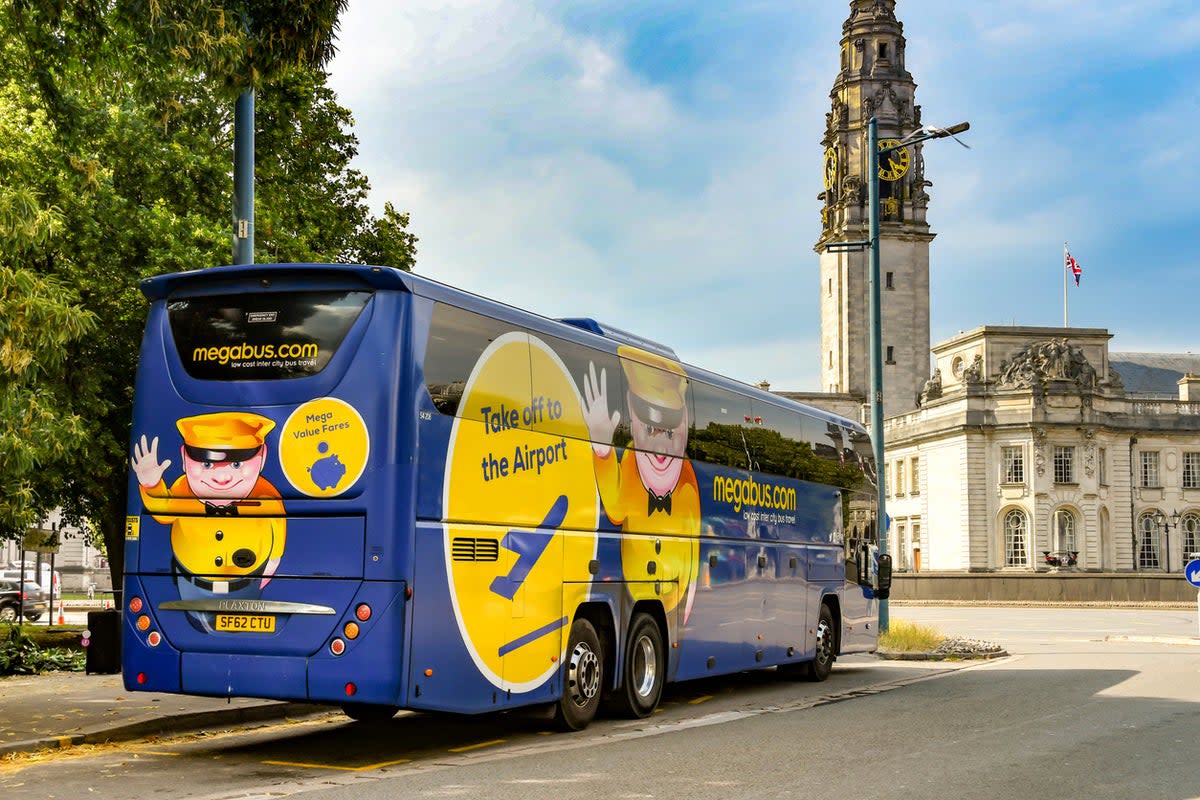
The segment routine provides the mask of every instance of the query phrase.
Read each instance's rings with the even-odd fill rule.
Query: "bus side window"
[[[539,340],[555,353],[572,381],[580,398],[586,400],[585,377],[590,385],[592,374],[599,386],[590,388],[594,394],[603,389],[610,414],[614,411],[620,412],[620,420],[610,443],[622,449],[630,443],[625,376],[615,355],[580,344],[532,332],[532,344]],[[554,415],[547,413],[538,417],[533,426],[534,430],[556,436],[585,437],[589,435],[586,430],[580,431],[575,415],[566,414]],[[539,398],[568,400],[556,397],[561,391],[553,388],[560,385],[561,379],[555,375],[542,373],[547,367],[545,361],[537,360],[534,364],[532,378],[534,403],[538,403]]]
[[[437,303],[434,309],[424,367],[425,382],[435,408],[444,415],[461,416],[459,405],[467,382],[485,349],[498,337],[518,330],[511,324],[441,303]],[[497,403],[508,399],[511,407],[524,408],[529,402],[529,382],[514,375],[513,398],[497,398]]]
[[[692,429],[689,434],[687,454],[690,458],[717,465],[750,470],[751,455],[747,451],[745,432],[748,421],[752,419],[749,398],[724,389],[693,381],[690,385],[694,415]]]

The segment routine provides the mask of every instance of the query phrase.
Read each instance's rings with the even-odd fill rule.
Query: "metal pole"
[[[871,259],[869,282],[870,327],[871,409],[872,413],[871,430],[877,478],[877,536],[880,556],[888,553],[888,528],[885,501],[886,472],[884,465],[882,347],[880,295],[880,230],[878,144],[877,121],[873,115],[868,122],[869,232]],[[879,629],[882,634],[889,629],[889,606],[887,598],[879,601]]]
[[[232,264],[254,264],[254,135],[255,97],[253,89],[247,89],[238,96],[235,107],[234,133],[235,137],[234,169],[233,250]]]

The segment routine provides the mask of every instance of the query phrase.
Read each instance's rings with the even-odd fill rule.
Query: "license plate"
[[[275,616],[255,615],[216,614],[215,627],[217,631],[234,632],[275,632]]]

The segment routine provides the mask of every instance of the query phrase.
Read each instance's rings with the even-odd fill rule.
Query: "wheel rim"
[[[10,607],[0,608],[0,621],[7,622],[11,622],[15,620],[17,615],[16,616],[15,610]]]
[[[654,644],[650,637],[642,634],[634,644],[631,662],[631,682],[638,697],[647,699],[652,694],[657,682],[657,659]]]
[[[567,677],[569,698],[578,706],[585,706],[598,695],[600,685],[600,667],[597,653],[585,642],[578,642],[571,654]]]
[[[830,663],[832,659],[833,644],[832,639],[832,632],[830,626],[825,620],[821,620],[818,625],[817,632],[816,652],[815,657],[818,663],[824,665]]]

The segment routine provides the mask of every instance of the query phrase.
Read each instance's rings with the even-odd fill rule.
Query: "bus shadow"
[[[360,771],[395,763],[464,754],[548,735],[597,737],[634,726],[680,721],[718,709],[747,708],[778,703],[780,689],[787,686],[806,687],[816,695],[826,691],[829,685],[798,682],[767,669],[668,684],[656,713],[644,721],[609,716],[604,710],[583,734],[562,733],[553,722],[553,707],[539,706],[475,715],[429,712],[403,712],[386,721],[357,722],[345,717],[330,717],[319,729],[308,726],[293,732],[275,731],[270,738],[234,745],[209,744],[218,748],[223,756],[245,758],[268,764]],[[831,680],[832,688],[837,688],[837,670]]]

